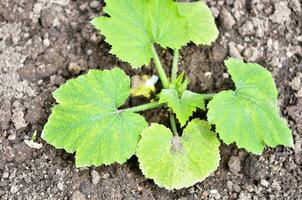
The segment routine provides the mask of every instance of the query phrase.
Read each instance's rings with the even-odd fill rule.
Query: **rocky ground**
[[[0,0],[0,176],[0,199],[71,199],[75,200],[94,199],[261,199],[302,199],[302,19],[302,0],[207,0],[220,30],[220,37],[212,47],[198,47],[191,44],[181,51],[181,66],[191,78],[190,89],[199,92],[215,92],[233,86],[222,62],[225,58],[232,56],[259,63],[267,67],[273,74],[280,92],[279,103],[283,115],[288,121],[293,132],[295,149],[279,147],[275,149],[267,149],[262,156],[254,156],[233,146],[221,145],[222,159],[218,170],[203,182],[189,188],[178,191],[169,191],[159,188],[151,181],[144,178],[140,171],[135,157],[122,166],[116,165],[91,168],[75,169],[74,156],[56,149],[42,141],[39,136],[54,103],[51,92],[67,80],[94,68],[104,69],[119,65],[130,75],[137,73],[151,74],[156,73],[148,67],[135,71],[108,53],[109,47],[88,22],[91,18],[102,14],[103,1],[77,0]],[[28,141],[36,130],[38,134],[38,141],[43,147],[37,149],[28,146]],[[149,121],[162,121],[159,111],[152,111],[145,114]],[[170,62],[171,52],[160,54]]]

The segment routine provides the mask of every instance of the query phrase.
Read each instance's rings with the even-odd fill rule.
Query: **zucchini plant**
[[[136,155],[143,174],[148,178],[153,179],[156,184],[167,189],[178,189],[191,186],[204,179],[217,169],[220,159],[219,148],[220,142],[218,137],[227,144],[235,143],[238,147],[259,155],[263,152],[265,146],[274,147],[281,145],[292,147],[293,143],[292,135],[285,120],[280,117],[277,101],[277,90],[271,73],[260,65],[231,58],[224,62],[236,86],[235,90],[222,91],[216,94],[200,94],[186,89],[189,81],[178,69],[179,49],[190,42],[200,45],[209,45],[217,39],[219,33],[209,9],[203,2],[179,3],[172,0],[107,0],[104,10],[108,15],[92,19],[92,24],[104,35],[106,40],[112,47],[110,52],[123,61],[128,62],[134,69],[149,65],[153,61],[161,81],[163,88],[152,102],[134,107],[128,108],[122,107],[130,94],[130,79],[118,66],[110,70],[90,70],[87,74],[68,81],[56,90],[53,94],[57,102],[42,132],[42,138],[57,148],[62,148],[71,153],[75,153],[77,167],[108,165],[115,163],[125,163],[131,156]],[[149,126],[145,119],[138,113],[153,108],[168,109],[171,124],[167,127],[161,124],[154,123]],[[165,49],[170,48],[174,53],[170,77],[166,74],[154,46],[156,44]],[[207,111],[208,122],[197,118],[190,120],[197,109]],[[215,126],[217,135],[210,129]]]

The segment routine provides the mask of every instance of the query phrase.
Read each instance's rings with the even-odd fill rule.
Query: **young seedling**
[[[53,93],[58,104],[53,107],[52,112],[43,130],[42,137],[57,148],[62,148],[71,153],[76,152],[76,167],[108,165],[115,163],[125,163],[134,153],[138,158],[141,170],[146,177],[152,179],[160,186],[169,189],[178,189],[191,186],[205,178],[217,168],[220,159],[219,150],[220,143],[215,133],[211,131],[211,124],[215,126],[220,139],[227,144],[236,143],[238,147],[243,148],[252,153],[261,154],[266,146],[274,147],[278,145],[293,146],[293,141],[291,132],[286,123],[280,116],[277,104],[277,90],[271,73],[258,64],[248,63],[232,58],[224,61],[228,71],[235,83],[236,89],[221,92],[217,94],[200,94],[187,90],[188,81],[183,72],[178,76],[178,54],[180,48],[191,41],[196,44],[209,45],[217,38],[218,32],[214,20],[209,9],[203,2],[185,3],[177,3],[172,0],[108,0],[104,9],[109,17],[104,16],[93,19],[92,23],[105,37],[107,42],[112,46],[111,53],[135,68],[146,66],[153,60],[164,89],[159,92],[157,101],[130,108],[121,108],[131,93],[130,78],[120,69],[116,67],[111,70],[90,70],[87,74],[68,81]],[[136,113],[144,110],[169,107],[172,132],[164,125],[154,123],[149,126],[143,117]],[[155,44],[174,50],[171,77],[167,76],[154,47]],[[188,120],[197,109],[206,110],[205,100],[209,101],[207,117],[209,122],[199,119]],[[176,117],[183,131],[177,128]]]

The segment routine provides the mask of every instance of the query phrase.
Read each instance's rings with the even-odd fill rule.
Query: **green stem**
[[[171,76],[171,81],[174,81],[177,77],[178,67],[179,51],[178,49],[174,49],[173,61],[172,65]]]
[[[152,49],[154,60],[155,65],[160,78],[162,83],[164,87],[165,88],[169,88],[169,80],[165,72],[161,63],[158,55],[153,45],[152,48]]]
[[[174,136],[179,136],[178,132],[177,131],[176,122],[175,115],[172,113],[170,113],[170,120],[171,126]]]
[[[135,112],[139,112],[151,109],[157,108],[163,106],[161,105],[165,105],[158,102],[151,102],[153,103],[149,103],[137,106],[130,108],[129,108],[118,110],[118,113],[120,113],[128,111]]]
[[[217,94],[215,93],[210,93],[208,94],[201,94],[203,99],[206,100],[210,100]]]

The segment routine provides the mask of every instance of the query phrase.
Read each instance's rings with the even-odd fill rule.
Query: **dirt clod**
[[[232,156],[228,162],[228,164],[230,171],[234,173],[238,173],[241,169],[241,162],[240,158],[236,156]]]

